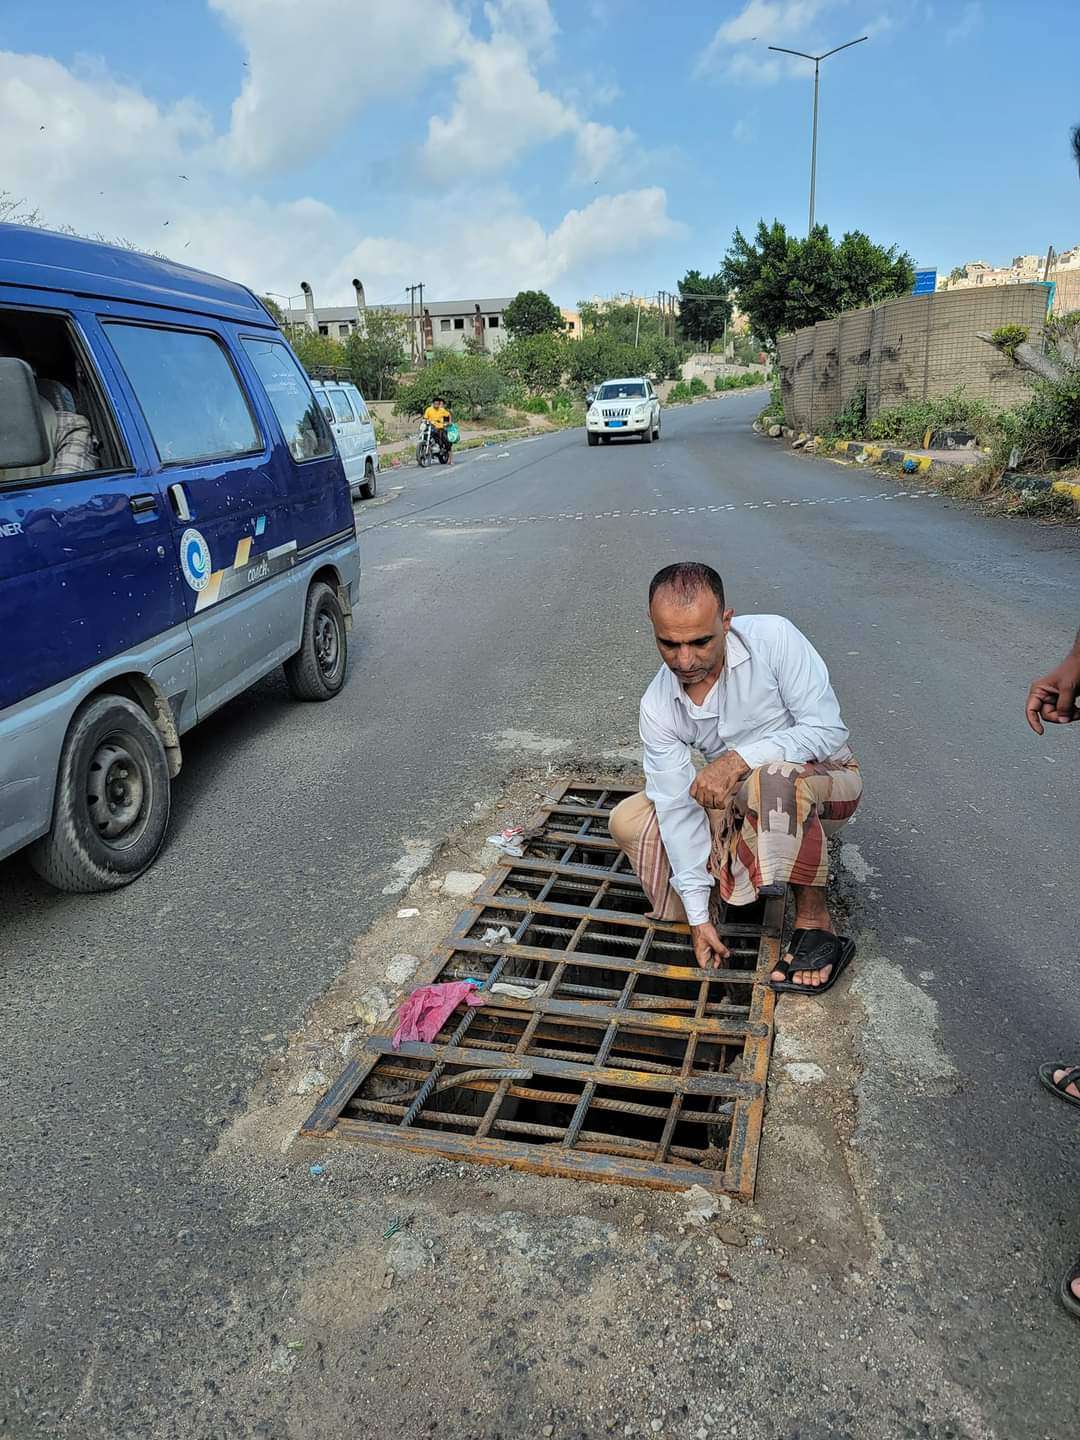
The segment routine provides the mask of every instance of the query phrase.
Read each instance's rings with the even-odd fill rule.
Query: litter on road
[[[446,1020],[462,1002],[469,1006],[478,1006],[485,1003],[486,995],[472,981],[463,980],[417,987],[403,1003],[399,1011],[399,1023],[392,1040],[392,1048],[397,1051],[403,1043],[419,1041],[429,1044],[439,1032]]]

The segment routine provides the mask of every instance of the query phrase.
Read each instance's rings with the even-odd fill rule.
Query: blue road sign
[[[936,290],[937,276],[937,269],[928,269],[916,270],[912,295],[918,295],[932,293]]]

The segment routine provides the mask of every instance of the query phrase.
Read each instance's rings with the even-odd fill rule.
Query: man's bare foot
[[[796,905],[795,930],[822,930],[831,934],[835,932],[825,900],[825,893],[823,887],[794,886]],[[786,975],[778,969],[772,972],[771,979],[779,983],[786,980],[797,985],[815,989],[826,983],[832,971],[832,965],[827,965],[817,970],[801,970],[790,972]],[[789,950],[784,958],[788,965],[794,963],[794,957]]]
[[[1080,1088],[1074,1080],[1064,1087],[1062,1093],[1080,1101]],[[1072,1067],[1064,1067],[1053,1071],[1054,1084],[1060,1087],[1061,1081]],[[1080,1281],[1072,1282],[1079,1299],[1080,1297],[1080,1289],[1076,1289]]]

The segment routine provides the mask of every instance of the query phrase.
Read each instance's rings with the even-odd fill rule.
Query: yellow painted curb
[[[1075,504],[1080,505],[1080,483],[1076,483],[1062,480],[1052,482],[1052,491],[1069,496]]]

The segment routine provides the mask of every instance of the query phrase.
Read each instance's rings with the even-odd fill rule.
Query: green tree
[[[948,279],[950,284],[962,278],[966,278],[967,272],[966,266],[961,265],[955,267],[949,272]]]
[[[909,256],[893,247],[876,246],[863,232],[847,232],[839,243],[833,241],[826,226],[817,226],[805,240],[789,235],[781,222],[774,220],[771,226],[761,220],[752,243],[737,228],[720,272],[742,311],[748,316],[753,330],[771,349],[780,334],[831,316],[842,310],[880,301],[912,290],[915,269]]]
[[[380,400],[391,398],[394,392],[397,377],[408,365],[407,351],[410,320],[391,311],[374,308],[363,310],[363,326],[351,332],[344,346],[345,361],[353,380],[367,399]]]
[[[561,333],[564,328],[564,321],[560,310],[545,292],[536,290],[520,291],[503,312],[503,324],[513,338],[548,333]]]
[[[495,363],[499,370],[512,384],[519,385],[532,395],[552,393],[560,388],[568,363],[568,347],[577,343],[550,332],[516,336],[499,350]]]
[[[312,332],[306,328],[296,327],[292,339],[293,349],[310,376],[317,368],[334,367],[344,368],[346,364],[345,349],[337,340]]]
[[[727,286],[721,274],[703,275],[698,270],[690,270],[679,283],[679,330],[686,339],[706,350],[724,334],[726,324],[730,318],[732,308]]]
[[[395,408],[398,414],[422,414],[438,395],[444,397],[452,409],[460,415],[480,416],[486,410],[498,404],[504,394],[505,380],[492,360],[479,355],[461,354],[451,351],[440,351],[418,374],[412,383],[399,388]]]
[[[273,298],[267,295],[263,295],[259,297],[263,306],[267,309],[278,326],[286,335],[290,335],[291,326],[285,313]]]

